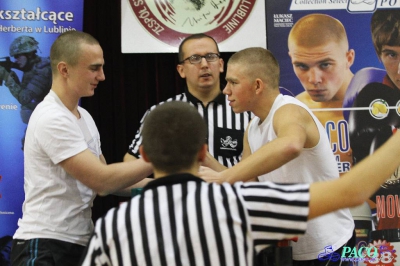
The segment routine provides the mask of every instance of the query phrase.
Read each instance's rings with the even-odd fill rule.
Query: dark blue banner
[[[31,113],[37,105],[49,91],[51,86],[51,71],[49,62],[50,48],[53,42],[60,33],[70,30],[82,30],[83,22],[83,0],[59,1],[52,1],[36,0],[32,1],[16,0],[2,0],[0,4],[0,77],[1,81],[0,90],[0,258],[6,256],[2,250],[4,246],[8,236],[12,236],[17,228],[18,219],[22,217],[22,205],[24,198],[24,168],[23,145],[26,127]]]
[[[400,128],[400,80],[399,76],[400,54],[400,1],[396,0],[267,0],[267,46],[277,58],[281,69],[281,86],[291,91],[293,95],[308,106],[324,126],[330,140],[332,151],[335,155],[340,173],[345,173],[360,161],[372,153],[394,133]],[[364,205],[351,209],[356,226],[357,251],[367,246],[379,247],[379,256],[375,262],[360,261],[360,264],[400,265],[400,200],[400,167]],[[342,34],[344,28],[346,33]],[[347,33],[348,47],[346,41]]]

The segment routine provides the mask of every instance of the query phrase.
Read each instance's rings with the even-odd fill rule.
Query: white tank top
[[[281,183],[310,183],[338,178],[339,174],[337,163],[331,149],[329,140],[323,126],[307,107],[302,103],[296,99],[290,96],[279,95],[276,99],[266,119],[259,125],[260,119],[257,117],[253,118],[248,131],[248,139],[251,152],[253,153],[265,144],[277,138],[273,128],[273,120],[275,112],[281,107],[286,104],[294,104],[302,107],[309,112],[318,128],[320,136],[320,140],[316,146],[311,148],[304,148],[300,155],[296,158],[277,169],[269,173],[259,176],[260,181],[268,180]],[[334,251],[345,244],[351,238],[354,228],[354,222],[349,210],[347,208],[334,212],[330,213],[308,221],[306,234],[298,239],[298,241],[292,243],[293,249],[293,259],[298,260],[313,260],[318,258],[318,254],[324,252],[324,247],[332,245]]]

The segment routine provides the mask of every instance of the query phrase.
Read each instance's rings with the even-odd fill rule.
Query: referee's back
[[[225,184],[207,183],[196,176],[201,162],[205,159],[207,148],[205,144],[206,128],[204,121],[193,106],[183,102],[170,102],[159,106],[145,119],[143,130],[143,142],[140,150],[143,158],[153,164],[155,180],[144,187],[141,194],[113,209],[96,222],[95,231],[91,238],[82,261],[82,265],[207,265],[254,265],[254,254],[282,239],[292,238],[305,233],[308,211],[309,185],[289,184],[279,185],[267,182]]]

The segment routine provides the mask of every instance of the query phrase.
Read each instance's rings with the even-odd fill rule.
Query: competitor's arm
[[[273,123],[275,132],[277,136],[276,139],[264,145],[236,166],[239,166],[224,174],[224,179],[230,183],[242,180],[242,181],[246,181],[272,171],[276,169],[297,157],[301,152],[305,145],[307,140],[307,135],[306,126],[311,123],[307,120],[312,120],[312,119],[306,110],[298,106],[290,104],[282,107],[277,110],[275,114]],[[313,126],[315,127],[314,121]]]
[[[241,161],[242,161],[247,158],[251,155],[251,151],[248,139],[248,132],[251,122],[250,122],[246,129],[245,133],[244,131],[243,144],[243,148],[242,157]]]
[[[251,155],[251,151],[248,139],[248,129],[250,125],[251,124],[249,124],[244,134],[243,144],[243,148],[242,161],[247,158]],[[254,182],[258,181],[258,178],[256,176],[255,178],[251,178],[246,180],[246,182]]]
[[[261,148],[250,155],[245,155],[245,159],[233,167],[221,172],[219,177],[220,183],[225,182],[233,183],[239,181],[247,181],[274,170],[297,157],[300,153],[305,145],[311,145],[311,139],[315,141],[315,137],[307,136],[313,132],[317,131],[316,125],[311,117],[305,109],[296,105],[288,104],[278,109],[274,116],[274,129],[278,138],[262,146]],[[207,171],[202,171],[198,174],[207,181]],[[318,134],[317,138],[320,139]]]
[[[377,150],[371,155],[367,157],[355,166],[341,177],[332,181],[313,183],[310,188],[310,205],[309,219],[313,218],[341,208],[357,206],[366,201],[388,178],[400,165],[400,132],[397,132]]]
[[[123,160],[125,162],[130,161],[137,160],[137,158],[129,153],[128,152],[124,155]]]
[[[203,162],[202,161],[202,166],[207,167],[217,172],[220,172],[226,169],[227,169],[227,167],[218,162],[209,152],[207,152],[206,156]]]
[[[139,181],[133,185],[118,191],[117,191],[112,194],[119,196],[125,196],[130,197],[131,195],[131,190],[134,188],[142,188],[148,184],[150,182],[154,180],[154,178],[151,178],[147,177]],[[128,152],[124,155],[123,160],[123,162],[132,162],[141,159],[139,159],[133,155]],[[153,170],[151,170],[150,175],[153,173]],[[152,165],[151,168],[152,169]]]
[[[152,173],[152,165],[145,162],[141,159],[130,162],[107,164],[100,160],[88,149],[59,163],[65,170],[67,172],[87,186],[95,191],[100,195],[106,195],[128,187],[140,181]]]
[[[124,188],[113,193],[113,195],[128,197],[132,196],[131,195],[131,190],[134,188],[142,188],[154,179],[150,178],[145,178],[133,185],[126,188]],[[102,155],[100,155],[100,161],[104,163],[105,164],[107,164],[104,156]],[[133,156],[128,153],[131,157],[133,157],[132,161],[134,160],[138,160]]]

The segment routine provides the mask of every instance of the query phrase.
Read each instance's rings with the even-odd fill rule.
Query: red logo
[[[148,32],[158,39],[167,44],[174,46],[178,46],[183,38],[196,33],[205,33],[213,37],[217,42],[221,42],[227,39],[231,36],[245,23],[255,4],[256,0],[158,0],[129,0],[130,4],[135,15],[139,22]]]
[[[374,239],[373,243],[369,243],[369,247],[375,246],[378,250],[378,253],[376,257],[372,258],[369,258],[372,260],[364,260],[364,264],[371,266],[394,266],[396,261],[397,255],[393,245],[385,240],[381,241],[382,240],[375,241]]]

